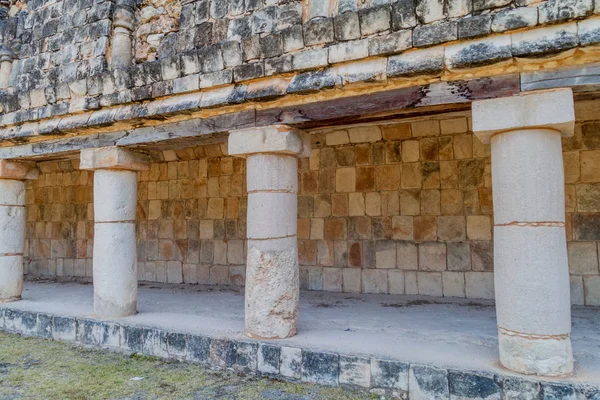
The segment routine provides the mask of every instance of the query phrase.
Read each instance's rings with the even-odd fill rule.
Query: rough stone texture
[[[597,42],[593,35],[595,20],[589,18],[594,11],[592,0],[578,1],[513,2],[506,0],[451,1],[445,0],[376,1],[362,2],[346,0],[334,6],[328,2],[307,4],[298,0],[276,2],[196,0],[182,2],[150,0],[135,2],[71,2],[61,0],[54,2],[20,2],[14,6],[2,28],[3,42],[15,57],[11,65],[7,88],[0,91],[0,102],[5,113],[1,122],[11,126],[26,121],[70,115],[59,129],[75,128],[91,120],[77,115],[80,111],[104,110],[108,106],[160,98],[174,94],[198,90],[196,74],[233,74],[238,82],[261,78],[267,75],[329,66],[329,51],[349,40],[366,40],[374,50],[361,58],[374,55],[400,53],[412,47],[428,46],[518,29],[545,26],[541,29],[519,31],[512,34],[512,56],[528,58],[553,54],[579,45],[586,46]],[[277,69],[272,66],[280,56],[293,60],[285,68]],[[223,85],[223,80],[205,79],[202,87]],[[59,121],[44,123],[43,128],[54,132]],[[107,119],[104,124],[112,123],[110,112],[101,112]],[[585,29],[577,32],[577,20]],[[129,47],[134,48],[134,54],[126,54]],[[8,68],[6,59],[2,68]]]
[[[299,162],[298,245],[301,288],[313,290],[341,290],[345,292],[359,292],[363,290],[361,269],[376,268],[378,259],[389,268],[389,249],[377,246],[377,242],[394,242],[396,249],[396,263],[393,269],[386,268],[377,290],[395,292],[402,276],[402,292],[418,294],[415,271],[419,270],[419,247],[434,242],[447,248],[445,269],[436,271],[446,276],[428,280],[433,286],[427,287],[448,296],[493,298],[493,249],[489,225],[493,220],[490,160],[490,149],[470,133],[470,115],[466,113],[377,126],[313,132],[311,158]],[[137,236],[138,240],[138,279],[145,281],[243,285],[245,281],[247,203],[246,160],[229,156],[223,143],[163,152],[163,161],[151,163],[150,170],[138,172]],[[27,183],[27,228],[26,273],[35,276],[92,276],[93,216],[91,212],[93,172],[79,170],[77,164],[63,161],[40,164],[41,178]],[[565,185],[567,233],[569,242],[587,242],[585,251],[570,259],[571,273],[581,288],[581,301],[593,305],[600,296],[593,279],[598,276],[589,266],[596,262],[591,249],[600,239],[600,204],[598,164],[600,142],[594,139],[598,131],[597,101],[576,102],[577,121],[573,138],[563,138],[566,176],[572,176]],[[461,217],[447,221],[466,227],[466,240],[458,242],[438,238],[440,217]],[[402,187],[405,175],[411,187]],[[588,289],[586,298],[583,288],[586,281]]]

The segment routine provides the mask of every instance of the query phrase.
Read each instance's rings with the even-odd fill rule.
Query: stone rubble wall
[[[299,160],[299,193],[298,230],[301,285],[304,289],[349,292],[407,294],[477,298],[493,298],[493,212],[489,148],[471,134],[470,114],[462,112],[397,123],[312,131],[313,149],[311,158]],[[214,144],[163,153],[165,162],[153,163],[149,171],[139,173],[138,234],[138,276],[140,280],[175,283],[245,284],[246,197],[245,160],[228,156],[226,144]],[[28,276],[69,276],[92,277],[93,207],[92,173],[78,170],[76,161],[40,163],[41,178],[28,184]],[[563,139],[565,168],[567,228],[572,300],[573,304],[600,306],[600,277],[598,251],[600,229],[600,101],[581,101],[576,103],[577,124],[575,137]]]
[[[309,4],[297,1],[249,0],[204,0],[179,2],[118,0],[111,2],[37,0],[29,2],[25,8],[1,24],[6,41],[19,57],[13,63],[9,89],[0,91],[0,106],[4,114],[0,123],[9,125],[146,100],[225,85],[241,84],[276,75],[318,70],[342,63],[374,57],[377,62],[353,67],[336,74],[304,75],[290,83],[286,80],[255,85],[251,93],[237,91],[233,102],[265,99],[361,81],[380,80],[382,76],[403,77],[440,74],[446,69],[461,69],[505,62],[515,57],[535,58],[568,50],[598,44],[600,37],[597,20],[588,18],[600,11],[600,5],[590,0],[549,0],[545,1],[507,0],[435,0],[361,1],[359,6],[352,1],[338,1],[339,9],[318,6],[327,2],[314,1]],[[126,69],[107,70],[114,10],[123,3],[136,6],[135,53],[137,63]],[[471,39],[482,40],[465,47],[458,46],[446,55],[424,53],[411,62],[401,57],[388,60],[383,56]],[[579,19],[580,24],[553,25],[535,33],[526,29]],[[493,34],[513,31],[512,35],[486,37]]]

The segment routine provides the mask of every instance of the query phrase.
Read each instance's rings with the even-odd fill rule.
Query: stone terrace
[[[156,356],[204,362],[217,367],[228,367],[244,371],[251,371],[286,379],[337,385],[353,385],[375,388],[377,393],[391,392],[399,397],[408,391],[411,399],[421,395],[448,398],[448,394],[465,398],[499,398],[501,391],[508,398],[523,399],[526,393],[540,395],[545,399],[597,399],[600,376],[600,315],[594,309],[577,307],[573,310],[574,331],[572,337],[576,369],[575,377],[539,381],[535,378],[523,378],[499,367],[497,360],[497,335],[494,306],[491,302],[411,296],[388,296],[302,292],[301,297],[298,335],[289,339],[274,341],[254,341],[243,336],[243,293],[198,286],[143,285],[140,289],[137,316],[97,323],[92,317],[92,286],[72,283],[30,282],[25,285],[25,300],[0,307],[0,329],[24,334],[77,342],[84,345],[138,352]],[[430,378],[435,384],[424,384]]]

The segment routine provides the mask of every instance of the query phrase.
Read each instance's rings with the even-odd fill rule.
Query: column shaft
[[[0,179],[0,302],[7,302],[21,299],[23,288],[23,256],[25,248],[25,231],[26,221],[25,198],[25,185],[24,181],[5,179]]]
[[[297,157],[288,155],[258,154],[247,157],[248,215],[247,225],[248,239],[247,273],[246,284],[246,334],[251,337],[268,339],[277,338],[286,338],[295,335],[297,327],[299,292],[299,282],[297,236]]]
[[[561,137],[574,135],[574,109],[573,94],[570,88],[544,91],[525,93],[518,96],[473,102],[473,131],[483,143],[491,143],[494,214],[494,270],[500,361],[507,368],[521,373],[549,376],[567,375],[574,371],[570,337],[571,325],[569,276],[565,228],[565,208],[564,179]]]
[[[137,200],[137,173],[133,171],[115,170],[96,170],[94,176],[94,204],[95,214],[93,266],[94,300],[94,311],[97,316],[117,318],[135,314],[136,310],[137,288],[137,257],[135,223]]]
[[[492,138],[492,166],[495,221],[495,286],[501,363],[508,368],[520,372],[544,375],[563,375],[572,372],[573,364],[570,337],[571,324],[569,276],[565,228],[564,177],[560,131],[545,129],[523,129],[497,135]]]

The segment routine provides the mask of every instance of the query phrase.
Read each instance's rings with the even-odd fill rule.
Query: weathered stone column
[[[118,148],[102,148],[96,149],[82,150],[80,168],[84,170],[94,170],[94,214],[95,218],[94,235],[93,260],[94,312],[97,317],[114,318],[125,317],[136,313],[137,285],[137,269],[136,228],[135,224],[137,201],[137,171],[150,169],[146,156]]]
[[[4,45],[0,45],[0,89],[4,89],[8,88],[14,55],[8,47]]]
[[[132,65],[133,55],[132,37],[135,26],[135,11],[125,2],[117,2],[115,13],[113,19],[113,26],[114,28],[112,37],[111,58],[110,64],[113,69],[120,68],[127,68]]]
[[[571,326],[569,272],[566,247],[564,181],[561,136],[574,135],[574,106],[573,95],[570,89],[526,93],[520,96],[473,102],[473,132],[485,143],[491,143],[494,214],[494,249],[496,305],[499,336],[500,361],[507,368],[521,373],[549,376],[558,376],[573,373],[573,361],[570,337]]]
[[[297,195],[298,189],[297,166],[297,158],[310,156],[310,135],[286,126],[261,127],[232,132],[229,137],[229,155],[246,157],[248,202],[247,213],[247,229],[248,245],[246,277],[245,308],[246,333],[249,337],[267,339],[287,338],[295,335],[297,328],[299,293],[299,277],[297,235]]]
[[[0,160],[0,303],[20,300],[23,289],[23,258],[25,247],[26,224],[25,193],[25,180],[38,178],[39,173],[34,163],[29,163]]]

